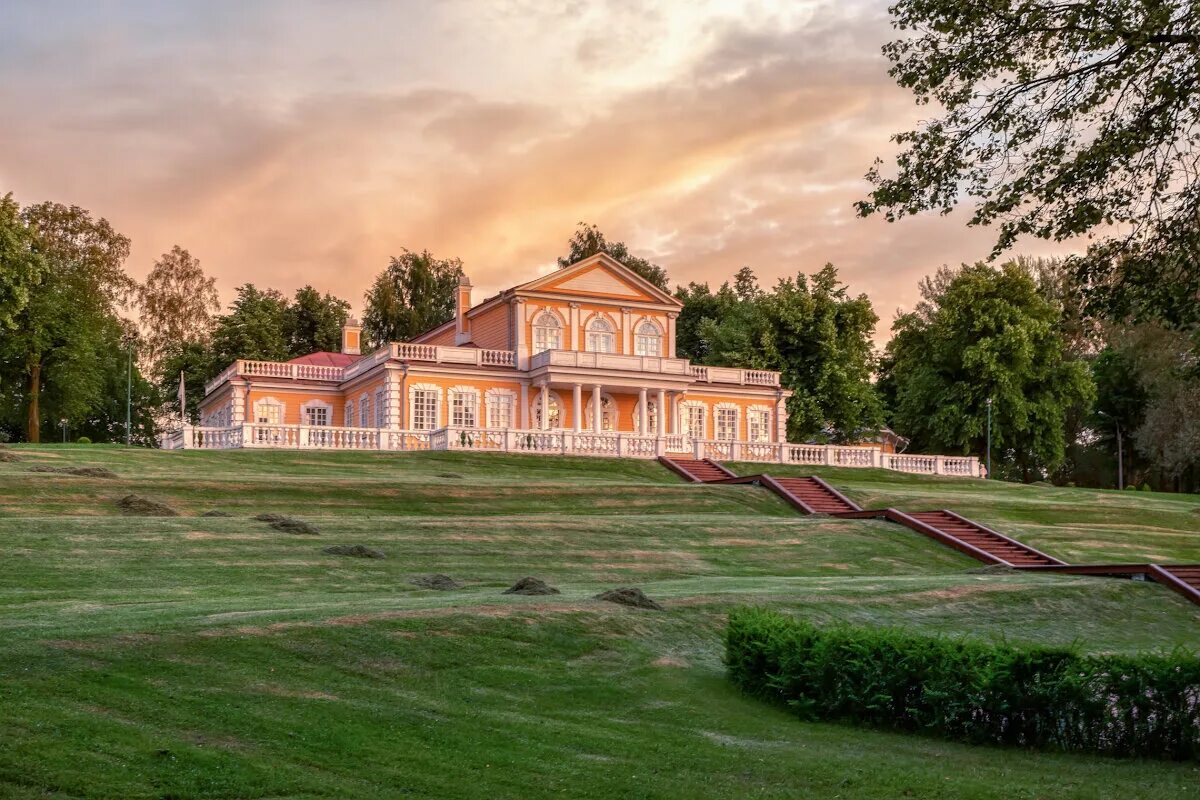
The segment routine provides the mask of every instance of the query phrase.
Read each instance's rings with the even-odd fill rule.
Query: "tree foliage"
[[[338,352],[341,346],[341,331],[349,317],[350,303],[327,293],[322,295],[311,286],[305,286],[296,292],[285,316],[285,335],[289,351],[296,356],[318,351]]]
[[[1200,101],[1200,6],[1191,0],[1097,0],[1085,3],[1042,0],[966,3],[955,0],[899,0],[891,8],[894,26],[906,34],[884,47],[892,77],[922,104],[934,104],[940,110],[918,128],[892,137],[900,147],[895,176],[884,177],[877,166],[867,175],[874,187],[869,199],[857,204],[860,214],[883,213],[889,221],[931,210],[947,213],[965,199],[975,205],[968,224],[998,226],[997,255],[1025,235],[1060,241],[1087,234],[1095,237],[1086,257],[1074,262],[1087,287],[1089,302],[1110,315],[1156,317],[1176,325],[1200,324]]]
[[[45,277],[46,261],[36,247],[36,236],[20,215],[20,208],[10,193],[0,199],[0,332],[5,333],[15,327],[17,316],[28,304],[31,294]]]
[[[1061,308],[1047,298],[1026,267],[1011,261],[998,269],[982,264],[943,269],[921,283],[922,300],[914,311],[897,317],[881,369],[891,397],[895,426],[912,439],[914,448],[981,454],[985,448],[987,401],[993,399],[993,457],[1012,465],[1025,481],[1058,467],[1066,449],[1065,417],[1072,408],[1083,407],[1091,400],[1093,389],[1085,363],[1070,356],[1067,336],[1063,333]]]
[[[456,290],[463,271],[460,259],[436,259],[429,251],[415,252],[405,249],[400,257],[392,257],[387,268],[377,276],[366,294],[363,333],[369,347],[377,347],[391,341],[406,341],[451,319],[454,314]]]
[[[772,291],[761,290],[750,268],[741,268],[732,287],[726,283],[715,295],[705,286],[693,285],[679,294],[686,304],[679,318],[686,321],[692,357],[701,363],[780,371],[782,385],[795,392],[788,402],[788,436],[793,442],[827,434],[838,440],[851,440],[882,425],[882,407],[871,380],[876,358],[871,340],[877,318],[866,296],[850,297],[832,265],[827,265],[810,278],[804,275],[780,280]],[[700,316],[711,310],[716,316]]]
[[[576,231],[568,242],[569,250],[567,255],[559,258],[558,262],[559,268],[565,268],[583,259],[602,252],[607,254],[652,284],[664,291],[669,291],[667,274],[665,269],[631,253],[624,242],[609,242],[603,233],[597,226],[580,222]]]
[[[24,208],[20,216],[35,238],[34,246],[45,260],[46,268],[42,282],[29,290],[27,303],[14,315],[15,329],[0,338],[0,369],[7,389],[5,395],[6,415],[20,413],[24,418],[24,434],[31,441],[40,441],[42,429],[55,426],[59,418],[80,419],[93,407],[103,390],[105,350],[122,346],[110,336],[118,307],[123,307],[135,286],[122,267],[129,252],[129,240],[115,231],[105,219],[93,219],[85,209],[47,202]]]
[[[198,261],[187,250],[176,245],[156,261],[145,282],[137,289],[137,304],[140,311],[142,334],[141,353],[150,373],[157,381],[162,379],[162,361],[169,348],[191,342],[205,342],[210,334],[216,313],[220,308],[214,279],[205,275]]]

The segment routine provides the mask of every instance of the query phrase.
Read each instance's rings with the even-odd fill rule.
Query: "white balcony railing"
[[[780,373],[771,371],[696,365],[691,365],[690,370],[692,377],[699,382],[722,383],[743,385],[780,386]]]
[[[248,360],[237,360],[205,386],[205,394],[210,393],[226,381],[234,377],[260,377],[333,382],[340,383],[344,378],[345,368],[332,366],[283,362]]]
[[[431,431],[247,423],[228,427],[186,426],[163,439],[163,449],[220,449],[255,448],[354,450],[459,450],[643,458],[680,455],[724,461],[742,461],[812,466],[872,467],[919,474],[981,477],[979,460],[975,457],[893,454],[883,453],[879,447],[820,445],[692,439],[682,434],[659,436],[620,432],[593,433],[589,431],[494,429],[446,427]]]
[[[531,370],[549,366],[553,367],[603,369],[677,376],[684,377],[688,375],[689,362],[685,359],[669,358],[654,356],[642,356],[584,351],[560,350],[547,350],[532,356],[530,363]]]

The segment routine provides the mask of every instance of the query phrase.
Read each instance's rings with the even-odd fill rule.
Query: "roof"
[[[357,355],[324,351],[317,351],[306,355],[291,359],[287,363],[340,367],[345,367],[359,360],[361,356]]]

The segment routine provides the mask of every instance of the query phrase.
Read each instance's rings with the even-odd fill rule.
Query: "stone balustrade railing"
[[[215,449],[260,448],[352,450],[463,450],[644,458],[685,455],[719,461],[739,461],[799,465],[874,468],[921,474],[969,477],[982,477],[978,457],[884,453],[879,447],[801,444],[692,439],[682,434],[659,436],[631,433],[575,431],[558,429],[532,430],[446,427],[431,431],[247,423],[239,426],[219,427],[187,426],[163,438],[163,449]]]
[[[515,351],[403,343],[391,343],[391,357],[403,360],[465,365],[511,367],[516,366]]]
[[[780,386],[780,373],[771,371],[696,365],[690,365],[691,376],[698,381],[744,385]]]
[[[345,379],[344,368],[325,365],[303,364],[284,362],[245,360],[239,359],[205,386],[206,395],[231,378],[241,376],[323,381],[338,383]]]

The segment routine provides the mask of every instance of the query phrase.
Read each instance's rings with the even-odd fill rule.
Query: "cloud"
[[[483,296],[551,267],[578,221],[588,221],[660,262],[677,282],[724,280],[745,263],[767,283],[833,261],[854,290],[870,294],[886,328],[894,308],[915,303],[918,278],[942,265],[986,256],[990,234],[963,228],[963,216],[916,218],[897,225],[855,218],[851,205],[867,188],[862,176],[875,156],[889,153],[888,135],[916,121],[911,99],[892,84],[877,48],[890,34],[881,8],[820,4],[750,7],[733,15],[720,3],[665,5],[647,14],[640,4],[572,5],[551,13],[534,6],[475,8],[454,2],[401,23],[390,5],[358,4],[323,37],[327,18],[305,6],[286,20],[266,6],[233,27],[208,19],[202,38],[177,19],[166,41],[109,32],[90,38],[76,30],[22,49],[37,72],[14,81],[15,60],[0,60],[0,186],[14,189],[22,203],[51,199],[85,205],[134,239],[130,273],[143,276],[156,256],[177,243],[190,249],[218,280],[225,300],[245,280],[289,291],[308,283],[359,303],[370,278],[402,247],[461,257]],[[83,72],[46,55],[65,40],[76,43]]]

